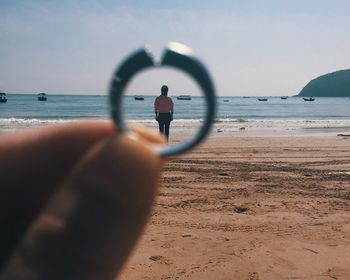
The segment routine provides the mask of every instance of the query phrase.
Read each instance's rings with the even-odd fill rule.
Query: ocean
[[[337,129],[341,131],[349,131],[350,125],[350,98],[317,98],[312,102],[307,102],[299,97],[289,97],[285,101],[279,97],[267,97],[269,101],[258,101],[257,97],[231,97],[218,97],[218,103],[216,123],[221,123],[221,127],[233,130],[244,128],[265,128],[278,127],[282,129],[290,128],[311,129]],[[81,119],[109,119],[108,96],[104,95],[48,95],[48,101],[38,101],[36,95],[30,94],[7,94],[8,103],[0,103],[0,131],[9,131],[32,127],[44,126],[49,124],[60,123]],[[191,100],[178,100],[173,96],[175,109],[173,125],[180,127],[191,126],[195,124],[199,125],[205,114],[205,105],[204,98],[199,96],[193,96]],[[131,122],[138,122],[150,125],[155,125],[153,103],[156,96],[144,96],[144,101],[136,101],[133,96],[125,96],[123,107],[125,119]]]

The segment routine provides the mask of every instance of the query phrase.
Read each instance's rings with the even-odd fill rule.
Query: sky
[[[32,1],[0,0],[0,90],[9,93],[30,93],[45,92],[55,94],[107,94],[112,73],[120,62],[129,54],[147,44],[158,57],[168,42],[175,41],[188,45],[207,67],[213,79],[218,95],[225,96],[266,96],[295,95],[311,80],[320,75],[339,70],[350,68],[350,1],[346,0],[230,0],[226,1],[220,0],[160,0],[156,1],[134,0],[125,1],[111,0],[90,0]],[[169,69],[157,68],[138,75],[129,87],[129,93],[158,94],[160,86],[165,83],[169,85],[170,94],[200,94],[193,81],[182,73]]]

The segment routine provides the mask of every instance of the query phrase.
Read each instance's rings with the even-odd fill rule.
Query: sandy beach
[[[115,1],[105,0],[43,1],[20,1],[0,0],[0,158],[1,205],[0,279],[57,280],[242,280],[350,280],[350,0],[306,1],[299,0],[269,1]],[[165,133],[164,146],[168,143],[170,125],[170,144],[197,143],[195,136],[212,126],[211,133],[205,141],[187,153],[164,159],[159,132]],[[154,133],[156,137],[137,129],[136,125]]]
[[[163,172],[160,191],[155,204],[152,216],[143,236],[118,279],[301,279],[350,279],[350,137],[339,136],[335,133],[324,134],[268,135],[224,134],[215,131],[208,141],[195,150],[185,155],[170,160]]]

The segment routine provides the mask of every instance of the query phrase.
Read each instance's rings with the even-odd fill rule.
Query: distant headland
[[[342,70],[326,74],[318,77],[310,81],[301,91],[297,96],[302,96],[325,97],[350,97],[350,69],[346,70]]]

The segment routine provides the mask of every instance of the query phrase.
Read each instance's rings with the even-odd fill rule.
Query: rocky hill
[[[350,69],[346,70],[342,70],[326,74],[318,77],[310,81],[301,91],[297,96],[302,96],[325,97],[350,97]]]

